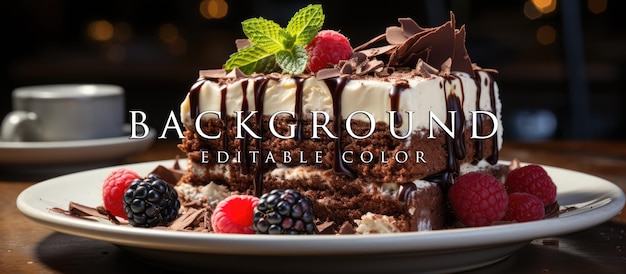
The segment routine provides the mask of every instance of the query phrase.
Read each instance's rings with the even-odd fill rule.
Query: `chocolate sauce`
[[[482,139],[479,139],[475,140],[475,151],[474,158],[472,164],[476,164],[481,160],[483,159],[483,141]],[[475,81],[477,89],[476,94],[476,101],[475,108],[476,110],[480,110],[480,100],[482,91],[482,87],[481,83],[480,74],[476,74],[478,75],[478,77]],[[483,125],[482,120],[483,119],[479,118],[475,121],[475,125],[477,128],[477,130],[481,135],[483,131]]]
[[[496,115],[497,115],[495,92],[494,80],[493,79],[491,75],[492,74],[487,73],[489,84],[491,107],[491,108],[495,116]],[[487,159],[488,163],[492,164],[492,165],[497,163],[499,158],[498,142],[498,138],[496,136],[494,139],[493,137],[492,148],[492,154]]]
[[[409,201],[409,197],[411,193],[417,190],[417,186],[413,183],[401,183],[399,186],[399,190],[397,195],[396,197],[400,200],[398,201],[404,202]]]
[[[408,83],[403,81],[404,82],[397,82],[393,87],[389,94],[390,100],[390,105],[391,103],[390,110],[395,111],[395,115],[394,118],[396,123],[395,126],[397,128],[401,127],[403,122],[402,117],[399,111],[399,108],[400,96],[402,92],[410,87]]]
[[[461,99],[455,94],[446,95],[446,104],[447,112],[454,111],[454,116],[447,120],[446,125],[449,129],[452,125],[453,118],[454,120],[454,136],[452,137],[446,134],[446,139],[448,158],[448,170],[456,174],[458,174],[460,170],[459,160],[464,159],[466,154],[464,138],[465,120],[464,112],[462,106]],[[464,94],[464,89],[461,80],[456,76],[450,75],[451,77],[446,82],[452,85],[452,78],[456,78],[459,79],[459,84],[462,96]]]
[[[324,79],[324,80],[330,91],[333,103],[334,125],[335,134],[338,138],[335,141],[335,157],[333,165],[333,169],[336,174],[345,175],[351,178],[356,178],[356,174],[348,168],[346,163],[342,160],[343,149],[341,140],[342,132],[341,122],[342,120],[342,111],[341,96],[345,86],[348,81],[348,77],[335,77]]]
[[[202,79],[200,79],[192,86],[189,92],[190,110],[190,117],[195,120],[198,116],[200,112],[199,107],[199,97],[200,91],[206,80]]]
[[[228,88],[229,87],[225,86],[221,89],[221,95],[220,110],[221,118],[223,125],[222,142],[222,149],[226,151],[228,147],[228,128],[227,121],[228,123],[227,110],[227,103],[226,105],[227,98]]]
[[[254,78],[254,96],[255,108],[257,112],[256,116],[257,134],[262,137],[264,135],[263,126],[264,94],[265,96],[266,88],[267,84],[271,78],[267,77],[261,76]],[[263,174],[263,164],[262,157],[263,159],[262,146],[263,138],[261,138],[256,140],[257,147],[258,153],[257,166],[254,179],[255,195],[258,197],[262,196],[263,186],[262,178]],[[249,170],[249,163],[247,163],[248,167]]]
[[[303,132],[302,126],[303,118],[302,120],[303,104],[302,100],[303,94],[303,86],[305,79],[298,77],[294,77],[296,85],[295,96],[295,104],[294,108],[295,112],[296,126],[295,139],[297,142],[301,141]]]
[[[454,174],[451,172],[447,171],[443,171],[443,172],[436,174],[434,174],[423,179],[423,180],[435,183],[442,189],[443,193],[447,193],[447,191],[452,184],[454,179]]]

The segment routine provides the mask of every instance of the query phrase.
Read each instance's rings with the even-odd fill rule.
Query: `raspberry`
[[[180,208],[180,203],[178,199],[178,195],[174,187],[163,180],[157,174],[150,174],[146,179],[135,179],[130,185],[124,194],[123,199],[125,212],[128,218],[129,224],[136,227],[153,227],[159,225],[166,225],[175,219],[178,215],[178,211]]]
[[[541,199],[545,207],[556,202],[556,186],[543,167],[534,164],[518,168],[511,171],[505,179],[505,186],[508,193],[523,192],[531,194]]]
[[[253,210],[257,205],[259,200],[257,197],[249,195],[232,195],[221,201],[217,205],[211,217],[212,226],[215,232],[222,233],[254,234],[254,231],[252,227],[253,219]]]
[[[501,220],[505,215],[505,211],[508,203],[508,196],[503,184],[499,180],[492,176],[487,174],[476,172],[471,172],[458,177],[450,188],[448,194],[448,198],[452,207],[458,218],[464,225],[474,227],[491,225],[493,222]]]
[[[268,193],[263,194],[260,198],[257,206],[254,211],[254,222],[253,227],[257,234],[316,234],[317,230],[314,223],[315,217],[313,211],[312,203],[309,198],[294,190],[288,189],[287,190],[275,189]]]
[[[123,219],[127,219],[124,209],[123,198],[124,193],[133,180],[142,177],[135,172],[131,170],[120,168],[109,174],[105,180],[103,186],[102,195],[105,209],[106,209],[112,214]]]
[[[526,193],[520,192],[517,192],[509,194],[509,203],[506,212],[505,220],[509,221],[518,222],[525,222],[539,220],[543,219],[545,212],[543,202],[537,197],[533,195]]]
[[[353,51],[349,41],[345,36],[334,30],[321,30],[316,36],[305,48],[308,54],[308,62],[306,67],[309,72],[315,73],[321,69],[331,67],[339,63],[340,60],[348,60],[352,55]]]

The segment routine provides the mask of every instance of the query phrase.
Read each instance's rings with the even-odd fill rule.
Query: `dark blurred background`
[[[0,64],[0,116],[11,110],[11,91],[18,86],[58,83],[111,83],[125,87],[128,110],[144,110],[148,115],[148,124],[161,131],[170,111],[178,112],[179,105],[197,76],[200,69],[219,68],[235,50],[234,39],[243,38],[240,22],[251,17],[263,16],[285,26],[294,12],[310,3],[322,3],[326,17],[324,28],[339,30],[356,46],[383,32],[387,26],[397,25],[397,17],[413,17],[420,25],[428,27],[439,25],[448,19],[450,10],[456,14],[457,26],[467,25],[467,48],[474,63],[500,71],[497,76],[504,108],[505,138],[519,140],[564,139],[623,139],[626,135],[626,115],[624,87],[626,56],[626,41],[622,13],[616,7],[618,0],[597,0],[467,1],[463,0],[387,1],[367,5],[360,1],[321,1],[311,2],[287,0],[244,1],[236,0],[171,0],[153,1],[91,0],[24,0],[20,1],[4,1],[0,6],[3,52]],[[172,132],[168,137],[176,138]]]

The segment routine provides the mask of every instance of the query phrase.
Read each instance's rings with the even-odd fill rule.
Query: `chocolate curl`
[[[337,68],[324,68],[326,69],[321,69],[316,73],[316,77],[320,80],[328,79],[331,78],[335,77],[339,77],[341,74],[340,70]]]
[[[471,60],[467,51],[465,44],[466,35],[465,26],[463,25],[459,30],[455,30],[454,43],[454,52],[452,58],[451,70],[456,71],[460,71],[468,73],[473,79],[476,76],[473,69]]]
[[[336,77],[343,75],[359,75],[359,76],[382,71],[384,67],[384,62],[374,59],[370,59],[365,53],[361,52],[354,52],[350,59],[346,60],[341,60],[335,67],[326,69],[319,70],[316,75],[317,78],[321,80]]]
[[[453,59],[449,58],[441,64],[441,69],[439,73],[440,76],[446,77],[450,75],[451,71],[452,60]]]
[[[199,78],[202,79],[217,79],[226,78],[227,73],[226,70],[222,69],[211,69],[207,70],[200,70],[199,73]]]
[[[468,74],[472,77],[475,77],[474,68],[465,46],[466,31],[464,25],[459,29],[455,29],[456,23],[454,13],[450,12],[450,20],[444,24],[440,26],[432,28],[426,28],[419,26],[412,18],[398,18],[399,26],[393,26],[386,28],[385,33],[374,38],[362,45],[355,48],[355,51],[360,51],[370,58],[382,54],[388,54],[389,56],[386,67],[416,67],[421,60],[431,66],[437,68],[441,67],[445,65],[446,71],[439,73],[446,73],[447,69],[454,71],[460,71]],[[384,40],[390,45],[367,49],[375,43]],[[428,75],[433,73],[427,71],[421,72]],[[452,59],[449,64],[444,64],[448,59]],[[375,74],[381,74],[380,70]]]
[[[432,66],[439,67],[448,58],[452,56],[454,49],[454,30],[452,20],[437,28],[421,32],[409,37],[405,43],[399,46],[395,53],[390,57],[389,66],[401,66],[414,67],[416,63],[420,58],[424,60]]]
[[[238,68],[234,68],[232,71],[228,72],[227,71],[223,69],[219,69],[201,70],[199,71],[199,75],[200,79],[237,79],[246,78],[250,76],[248,75],[243,72]]]
[[[252,45],[252,44],[249,39],[236,39],[235,42],[235,44],[237,48],[237,50],[239,50],[241,49],[249,46]]]
[[[439,73],[439,70],[431,66],[425,62],[421,59],[418,60],[415,70],[415,73],[419,76],[426,78],[430,78]]]
[[[350,74],[363,75],[378,71],[383,68],[384,64],[383,62],[375,59],[369,59],[367,55],[361,52],[355,52],[352,56],[347,62],[343,62],[339,64],[341,64],[340,71],[344,74]]]

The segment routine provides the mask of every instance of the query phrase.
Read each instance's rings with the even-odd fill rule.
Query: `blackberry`
[[[172,221],[177,217],[180,204],[176,190],[170,185],[155,174],[151,174],[144,178],[139,178],[134,180],[130,185],[124,194],[123,199],[125,212],[131,225],[137,227],[153,227],[159,225],[165,225]]]
[[[314,223],[315,217],[313,211],[312,203],[309,198],[292,189],[283,190],[279,189],[275,189],[268,193],[263,194],[260,198],[257,206],[254,210],[253,228],[257,234],[316,234],[317,230]]]

